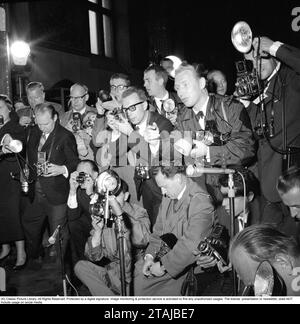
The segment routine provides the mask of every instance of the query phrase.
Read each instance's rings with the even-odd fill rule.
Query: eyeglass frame
[[[131,112],[132,112],[136,111],[137,107],[135,106],[137,106],[146,102],[147,101],[142,101],[140,102],[139,102],[130,106],[126,108],[122,106],[122,110],[125,112],[127,112],[129,110]]]
[[[73,97],[74,96],[69,96],[70,100],[80,100],[78,99],[82,100],[87,94],[88,96],[88,92],[87,92],[81,96]]]
[[[120,85],[116,86],[114,85],[110,85],[110,89],[113,90],[117,90],[121,91],[128,88],[128,86],[126,85]]]

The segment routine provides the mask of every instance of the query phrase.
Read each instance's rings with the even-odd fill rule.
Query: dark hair
[[[58,114],[53,105],[49,103],[43,103],[36,105],[36,106],[34,110],[35,115],[39,114],[37,113],[42,113],[49,112],[51,116],[52,119],[54,119],[55,114],[58,118]]]
[[[128,75],[126,74],[120,73],[116,73],[111,76],[110,81],[113,80],[117,79],[121,79],[125,81],[127,87],[129,87],[131,83],[131,82]]]
[[[41,89],[39,90],[44,91],[44,87],[42,83],[41,82],[37,82],[33,81],[35,82],[29,82],[31,83],[27,84],[26,88],[26,92],[35,90],[36,89]]]
[[[95,161],[91,160],[82,160],[78,163],[78,167],[81,164],[89,164],[93,172],[99,172],[99,169]]]
[[[125,98],[133,94],[137,94],[140,100],[145,101],[147,101],[147,97],[145,91],[143,89],[136,87],[129,87],[129,88],[125,90],[122,94],[122,98]]]
[[[270,225],[264,224],[260,224],[258,225],[254,225],[247,228],[241,232],[236,235],[231,242],[229,252],[230,258],[237,247],[241,247],[256,262],[261,262],[269,260],[272,261],[274,260],[277,254],[281,253],[289,255],[296,258],[300,257],[300,247],[294,238],[288,237]]]
[[[153,177],[157,175],[160,172],[165,176],[168,178],[172,178],[177,174],[181,174],[186,175],[186,165],[183,165],[177,166],[175,161],[168,161],[168,165],[164,165],[164,161],[162,161],[159,166],[153,166],[151,169],[151,174]]]
[[[168,79],[168,74],[166,70],[161,66],[159,65],[153,64],[149,66],[144,72],[145,73],[152,71],[154,71],[156,75],[156,78],[162,78],[164,83],[164,87],[167,83]]]
[[[246,192],[247,196],[251,191],[255,196],[258,196],[260,192],[260,185],[258,180],[252,172],[248,169],[240,167],[235,167],[236,173],[234,173],[233,178],[236,196],[243,196],[244,194],[244,185],[243,180],[240,174],[238,173],[240,173],[244,176],[246,187]],[[224,187],[228,187],[228,175],[221,175],[219,179],[219,184]]]
[[[295,187],[300,188],[300,168],[294,167],[291,168],[280,176],[277,183],[277,187],[278,191],[285,193],[286,193]]]
[[[121,192],[125,193],[124,194],[128,192],[129,192],[129,188],[127,183],[122,179],[120,179],[121,181]]]

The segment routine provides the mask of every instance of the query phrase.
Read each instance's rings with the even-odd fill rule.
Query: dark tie
[[[164,108],[164,101],[166,100],[160,100],[161,104],[160,110],[161,108],[161,113],[160,114],[165,117],[166,117],[166,112]]]
[[[201,112],[198,112],[196,116],[198,121],[199,121],[199,120],[204,118],[204,115],[203,111],[199,111]]]
[[[45,133],[42,133],[39,144],[38,149],[39,153],[40,152],[45,143],[47,139]]]

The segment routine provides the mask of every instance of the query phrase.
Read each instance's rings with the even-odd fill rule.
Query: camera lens
[[[84,172],[80,172],[76,179],[76,181],[80,184],[84,184],[84,183],[86,179],[86,174]]]

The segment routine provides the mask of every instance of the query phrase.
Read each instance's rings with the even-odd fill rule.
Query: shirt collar
[[[146,117],[142,123],[138,125],[137,124],[138,130],[141,136],[143,136],[144,133],[147,127],[148,119],[148,115],[149,113],[150,112],[146,111]]]
[[[87,109],[86,105],[81,111],[74,111],[73,109],[73,113],[76,112],[80,113],[81,116],[85,114]]]
[[[203,112],[204,116],[206,116],[206,115],[208,104],[210,98],[209,95],[207,99],[199,111],[196,111],[194,107],[193,110],[196,115],[201,111]]]
[[[178,200],[178,201],[182,198],[187,187],[187,185],[185,185],[183,189],[179,194],[177,198]]]
[[[275,74],[278,74],[276,73],[280,70],[281,64],[281,62],[278,62],[276,67],[273,72],[267,80],[268,84],[272,78],[273,78]]]
[[[165,96],[162,98],[160,98],[154,97],[154,99],[158,108],[161,110],[162,104],[163,104],[162,102],[168,99],[169,99],[169,92],[167,91]]]

